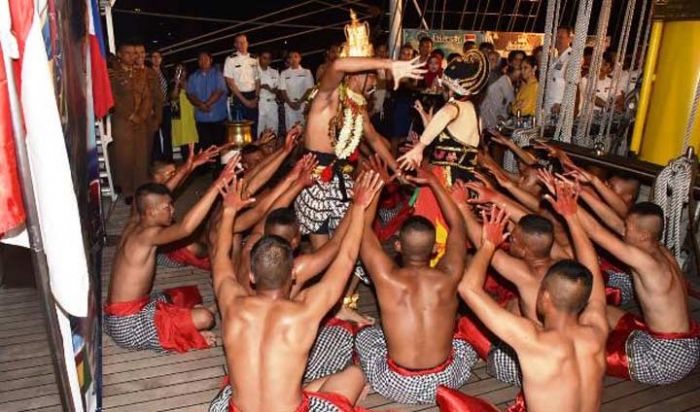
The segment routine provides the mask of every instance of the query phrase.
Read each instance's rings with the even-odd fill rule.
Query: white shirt
[[[619,89],[616,93],[610,93],[610,89],[612,88],[612,79],[609,75],[606,78],[597,80],[595,93],[595,97],[602,99],[603,101],[607,101],[610,98],[615,98],[622,93]],[[579,89],[582,98],[585,94],[588,80],[588,76],[583,78],[582,78],[579,84]],[[594,110],[598,111],[604,109],[598,106],[594,106]],[[579,106],[579,110],[581,110],[582,102],[580,102]]]
[[[255,90],[256,81],[259,80],[259,68],[258,61],[249,54],[244,55],[237,52],[226,58],[223,71],[224,77],[233,79],[240,92],[250,92]]]
[[[557,58],[549,74],[551,83],[548,81],[545,98],[545,113],[549,114],[553,105],[562,103],[566,84],[566,73],[571,58],[572,50],[570,46]]]
[[[509,117],[508,108],[515,98],[514,89],[510,78],[506,73],[488,87],[485,97],[481,104],[480,109],[482,119],[485,128],[493,128],[497,127],[500,120],[505,120]]]
[[[620,75],[618,85],[618,93],[622,93],[626,95],[634,90],[636,86],[641,74],[641,70],[632,70],[634,71],[623,70]]]
[[[310,70],[300,67],[296,69],[289,68],[283,71],[280,75],[279,89],[286,91],[289,100],[294,101],[298,101],[303,97],[307,90],[312,88],[314,85],[314,80]]]
[[[265,85],[273,89],[279,89],[280,77],[279,72],[275,69],[269,67],[264,70],[261,68],[259,68],[259,77],[261,85]],[[265,89],[261,88],[260,92],[260,96],[261,100],[266,101],[275,100],[276,98],[275,94]]]

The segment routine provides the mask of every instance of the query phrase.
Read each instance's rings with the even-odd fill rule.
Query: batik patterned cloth
[[[497,340],[492,346],[487,359],[487,373],[502,382],[518,386],[522,386],[522,374],[517,355],[513,349],[504,342]]]
[[[452,342],[453,350],[452,356],[443,364],[431,369],[422,371],[409,371],[402,368],[389,359],[384,333],[379,326],[371,326],[359,331],[356,338],[356,348],[362,369],[365,373],[370,384],[375,391],[388,398],[399,403],[422,404],[435,403],[437,388],[441,385],[455,389],[461,387],[470,377],[472,368],[477,360],[477,355],[473,348],[464,340],[455,338]]]
[[[158,302],[167,302],[167,298],[165,294],[161,292],[155,292],[148,297],[148,301],[139,312],[125,316],[111,316],[105,313],[103,326],[104,330],[120,347],[132,350],[141,350],[148,349],[161,352],[165,352],[160,343],[156,326],[154,320],[156,308]]]
[[[295,412],[346,412],[354,410],[347,399],[339,395],[329,394],[317,394],[305,391],[303,400]],[[239,412],[239,409],[234,406],[231,402],[232,393],[232,389],[230,385],[226,385],[219,393],[214,400],[210,403],[209,412]]]
[[[305,383],[328,376],[341,371],[347,367],[352,361],[354,350],[354,326],[348,322],[335,318],[331,318],[321,326],[315,342],[310,352],[303,380]]]

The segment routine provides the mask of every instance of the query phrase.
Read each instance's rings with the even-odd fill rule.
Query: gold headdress
[[[343,57],[372,57],[374,54],[373,47],[370,41],[369,30],[369,26],[367,22],[361,23],[358,20],[355,12],[350,8],[351,23],[346,25],[345,26],[346,43],[343,44],[340,56]]]

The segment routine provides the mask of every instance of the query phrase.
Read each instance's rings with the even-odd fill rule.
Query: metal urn
[[[226,124],[227,130],[226,143],[232,143],[234,147],[239,149],[253,142],[252,127],[253,122],[248,120],[243,120],[239,121],[229,122]]]

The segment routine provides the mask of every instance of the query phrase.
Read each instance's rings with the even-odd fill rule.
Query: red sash
[[[332,404],[341,412],[370,412],[365,409],[360,407],[354,407],[347,398],[339,394],[333,393],[318,392],[302,391],[302,401],[294,412],[309,412],[310,402],[310,398],[312,397],[320,399]],[[242,412],[234,405],[232,399],[229,403],[229,412]],[[228,377],[225,378],[227,381]]]
[[[486,327],[479,323],[475,322],[468,316],[461,316],[458,320],[457,327],[457,331],[455,334],[455,338],[463,340],[470,344],[482,359],[486,360],[491,349],[492,343],[487,334],[490,333]]]
[[[438,388],[436,394],[436,402],[439,407],[440,412],[497,412],[500,410],[491,404],[483,400],[460,392],[441,385]]]
[[[655,338],[669,340],[696,338],[700,337],[700,325],[692,319],[690,321],[690,329],[688,332],[676,333],[664,333],[651,331],[642,320],[632,313],[627,313],[621,317],[614,329],[610,333],[606,345],[606,353],[607,373],[608,375],[630,380],[629,371],[629,359],[627,355],[626,346],[627,340],[631,333],[636,330],[645,331]]]
[[[202,298],[196,286],[183,286],[162,291],[170,298],[172,304],[160,301],[156,304],[156,310],[154,316],[154,322],[157,332],[162,349],[179,352],[186,352],[192,349],[203,349],[209,347],[207,341],[199,332],[195,326],[191,314],[191,308],[202,303]],[[126,316],[139,313],[150,300],[148,295],[132,301],[107,303],[103,306],[105,314],[113,316]]]
[[[210,259],[207,257],[202,258],[197,256],[191,251],[186,247],[183,247],[165,254],[169,259],[178,263],[199,268],[207,271],[211,270],[211,266]]]

